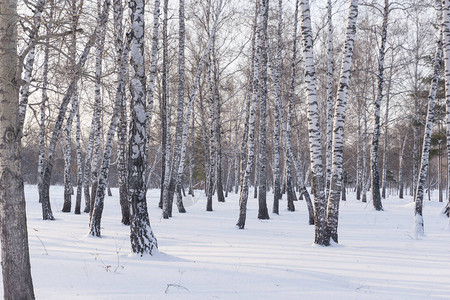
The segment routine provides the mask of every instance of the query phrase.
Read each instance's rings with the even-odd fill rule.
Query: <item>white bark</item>
[[[381,43],[379,51],[377,81],[377,93],[374,105],[373,130],[371,152],[371,157],[372,193],[372,201],[374,208],[378,211],[383,211],[380,192],[380,184],[378,166],[378,155],[380,132],[380,117],[381,101],[383,97],[384,71],[384,61],[386,49],[386,40],[388,20],[390,8],[389,4],[389,0],[385,0],[382,25],[381,30]]]
[[[433,66],[433,76],[428,97],[428,106],[427,117],[424,134],[420,169],[417,181],[417,188],[415,198],[415,207],[414,216],[415,220],[414,225],[414,232],[416,239],[424,235],[423,206],[423,202],[425,185],[429,163],[429,155],[431,140],[432,129],[434,121],[435,113],[434,111],[436,94],[440,72],[440,67],[443,53],[442,40],[443,31],[441,30],[439,39],[436,48]]]
[[[332,153],[333,117],[333,69],[334,65],[333,60],[333,35],[332,12],[332,0],[327,0],[327,18],[328,24],[327,47],[327,89],[327,98],[326,102],[327,108],[327,117],[326,140],[327,138],[326,147],[326,197],[328,198],[330,186],[331,177],[332,159]]]
[[[319,108],[317,98],[316,76],[315,71],[313,45],[313,39],[311,25],[310,9],[308,0],[302,0],[300,4],[302,12],[301,24],[302,28],[302,34],[305,74],[306,92],[308,100],[308,123],[310,150],[310,156],[312,180],[314,188],[315,220],[315,236],[314,243],[320,245],[326,245],[326,240],[325,236],[326,228],[326,204],[324,178],[322,160],[322,149],[321,145],[322,135],[319,124]]]
[[[358,0],[349,0],[349,11],[346,38],[343,50],[343,55],[340,78],[337,96],[335,104],[333,122],[333,134],[332,163],[330,189],[327,208],[327,239],[326,244],[330,244],[330,238],[336,243],[338,243],[338,235],[337,230],[338,226],[339,204],[342,186],[344,137],[345,119],[348,92],[349,88],[353,55],[354,43],[356,32],[356,24],[358,12]]]
[[[146,110],[146,90],[144,60],[144,13],[145,5],[143,0],[130,0],[129,4],[131,21],[130,42],[130,82],[131,104],[131,114],[128,164],[129,172],[128,182],[129,192],[129,200],[131,212],[130,241],[133,252],[143,256],[145,253],[151,255],[157,251],[157,241],[151,228],[148,214],[146,196],[146,170],[147,164],[145,151],[147,142],[146,121],[147,117]]]
[[[450,0],[442,0],[443,12],[443,32],[444,54],[445,78],[445,96],[446,100],[447,120],[446,130],[447,144],[447,195],[446,215],[449,216],[450,208],[450,176],[449,178],[450,170]]]

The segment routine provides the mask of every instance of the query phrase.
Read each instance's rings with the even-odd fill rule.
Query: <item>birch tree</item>
[[[114,0],[114,6],[116,33],[122,35],[116,37],[116,46],[117,54],[120,58],[119,63],[119,71],[117,75],[117,82],[116,95],[112,117],[107,135],[104,152],[101,169],[99,176],[96,192],[94,204],[92,208],[92,217],[90,223],[90,234],[99,237],[101,236],[101,220],[104,204],[104,200],[108,182],[112,152],[113,141],[117,126],[119,122],[119,117],[121,113],[121,109],[125,96],[125,78],[128,66],[127,62],[129,49],[128,43],[123,41],[121,25],[121,0]]]
[[[281,185],[280,162],[280,130],[281,123],[280,119],[280,115],[281,111],[276,107],[274,111],[275,124],[274,131],[274,169],[273,173],[274,177],[274,194],[273,207],[272,212],[279,215],[279,201],[281,198]],[[281,59],[282,50],[281,46],[282,34],[283,17],[282,4],[282,0],[278,0],[278,4],[279,16],[278,20],[277,37],[276,67],[274,81],[276,92],[275,96],[281,103],[281,94],[279,86],[280,85]],[[296,7],[298,11],[298,6],[296,6]]]
[[[96,38],[95,53],[95,75],[94,102],[95,124],[93,147],[92,167],[92,184],[90,204],[90,214],[92,217],[93,208],[95,200],[99,174],[101,161],[102,137],[103,126],[102,117],[102,106],[103,104],[101,88],[103,58],[104,46],[106,31],[106,25],[99,30]],[[101,9],[100,0],[98,0],[98,6],[97,4],[98,13],[97,22],[100,23],[100,18],[102,13]]]
[[[177,187],[181,187],[181,181],[183,174],[184,165],[186,156],[187,142],[189,131],[189,122],[191,118],[192,114],[193,107],[193,103],[199,89],[199,82],[205,66],[207,58],[210,52],[212,45],[214,37],[216,33],[218,21],[224,5],[222,0],[220,0],[217,5],[215,12],[214,23],[209,34],[209,39],[206,47],[203,52],[194,80],[192,91],[189,97],[188,103],[186,108],[186,112],[183,127],[181,144],[180,155],[180,161],[179,166],[177,171],[176,184]],[[177,203],[181,201],[181,193],[177,193]]]
[[[78,96],[78,86],[75,87],[73,94],[73,98],[72,102],[76,104],[75,108],[76,130],[75,136],[76,144],[76,151],[77,169],[76,184],[77,188],[76,193],[75,214],[81,214],[82,185],[83,179],[82,161],[81,138],[81,129],[80,108]],[[77,6],[77,1],[73,0],[71,8],[72,16],[72,33],[71,48],[73,49],[71,53],[71,59],[74,65],[76,62],[76,51],[77,31],[78,21],[83,2],[82,0]]]
[[[4,299],[34,299],[29,253],[24,189],[21,165],[21,140],[22,134],[19,116],[19,84],[21,77],[21,69],[18,65],[17,42],[17,27],[18,21],[16,0],[0,1],[0,55],[1,59],[0,64],[0,137],[0,194],[1,242],[3,291]]]
[[[279,83],[274,76],[273,80],[275,84],[275,108],[280,112],[279,114],[284,138],[283,142],[286,147],[286,152],[289,163],[285,166],[287,169],[295,167],[296,172],[299,183],[300,194],[299,197],[304,197],[307,205],[309,217],[309,224],[314,225],[314,210],[309,193],[306,188],[303,178],[303,174],[300,160],[295,155],[292,142],[290,120],[286,121],[286,119],[283,112],[280,94],[280,88]],[[293,107],[293,101],[296,82],[297,48],[297,34],[298,16],[299,0],[297,0],[295,6],[294,26],[293,35],[293,54],[291,64],[291,78],[289,96],[290,107]],[[272,61],[270,62],[272,74],[275,74]],[[288,114],[288,119],[292,117],[293,108],[289,108],[291,117]]]
[[[211,72],[212,72],[211,67],[212,69],[211,62],[211,55],[209,55],[209,61],[207,74],[208,78],[208,82],[210,105],[210,122],[209,145],[210,145],[209,150],[209,155],[210,161],[209,159],[208,181],[207,200],[206,211],[213,211],[212,206],[212,200],[214,188],[215,170],[216,168],[215,163],[216,155],[215,148],[216,150],[215,131],[215,110],[214,95],[212,79]]]
[[[384,3],[383,20],[381,30],[381,42],[379,51],[377,81],[377,93],[374,105],[373,130],[371,152],[371,164],[372,186],[372,201],[374,208],[378,211],[382,211],[383,209],[380,192],[380,183],[378,165],[378,153],[380,133],[380,116],[381,102],[383,95],[384,73],[384,61],[386,49],[387,30],[389,13],[390,10],[389,5],[389,0],[385,0]]]
[[[442,60],[443,51],[442,42],[443,31],[441,30],[437,44],[433,65],[433,76],[428,97],[428,105],[424,136],[423,141],[423,147],[419,172],[417,183],[417,188],[415,198],[414,227],[415,237],[418,238],[424,235],[423,204],[424,191],[426,178],[429,165],[429,157],[431,137],[433,124],[435,115],[435,110],[434,112],[436,94],[440,71],[440,67]]]
[[[177,179],[180,162],[183,125],[185,94],[185,18],[184,0],[179,0],[179,33],[178,72],[178,86],[177,117],[175,138],[174,155],[173,166],[169,188],[172,195],[169,197],[173,198],[173,192],[175,191],[177,195],[177,208],[180,213],[185,213],[186,211],[182,202],[181,189],[181,179],[179,182]]]
[[[448,216],[449,218],[450,214],[450,153],[450,0],[442,0],[442,5],[443,13],[442,17],[443,35],[443,40],[444,46],[443,50],[444,58],[445,82],[445,94],[446,102],[447,122],[446,126],[447,148],[447,178],[449,178],[447,181],[447,203],[442,212]]]
[[[102,12],[99,24],[96,27],[94,31],[90,36],[88,41],[85,46],[75,68],[75,72],[61,102],[60,107],[50,140],[48,152],[43,174],[43,184],[39,194],[40,200],[42,204],[43,220],[55,220],[51,209],[49,196],[50,181],[52,174],[54,162],[54,157],[56,148],[56,144],[60,134],[67,107],[71,99],[78,81],[81,76],[82,71],[93,43],[98,33],[102,26],[106,26],[107,14],[110,4],[110,0],[104,0]]]
[[[165,129],[165,148],[163,148],[165,160],[164,159],[165,168],[162,194],[163,208],[163,218],[167,219],[172,216],[172,204],[169,197],[169,186],[171,175],[171,170],[170,166],[171,158],[171,142],[170,125],[171,111],[169,91],[169,84],[168,39],[168,0],[164,0],[164,5],[163,12],[164,10],[163,29],[163,57],[162,90],[162,101],[164,106],[166,131]]]
[[[300,4],[302,12],[301,24],[302,28],[303,56],[304,54],[305,74],[306,92],[308,100],[308,124],[310,151],[311,170],[313,189],[314,187],[314,197],[315,217],[314,221],[315,227],[315,234],[314,243],[320,245],[326,245],[326,203],[322,157],[322,148],[321,146],[322,134],[319,127],[319,110],[317,98],[316,75],[314,61],[313,42],[309,2],[308,0],[302,0]]]
[[[130,210],[128,201],[127,170],[127,130],[128,126],[127,117],[127,101],[125,91],[125,74],[122,73],[127,66],[122,65],[122,63],[128,63],[128,59],[123,56],[125,46],[124,42],[123,17],[123,9],[122,0],[114,0],[113,4],[114,12],[115,47],[117,55],[117,63],[119,67],[119,72],[117,76],[117,86],[116,97],[120,97],[121,99],[119,111],[120,111],[117,130],[118,142],[118,173],[119,195],[122,217],[121,222],[125,225],[130,225]]]
[[[129,142],[129,158],[128,163],[129,175],[128,179],[129,195],[129,200],[131,213],[130,228],[130,238],[132,251],[142,256],[145,254],[152,254],[157,251],[157,241],[151,228],[148,214],[146,198],[146,169],[147,163],[145,149],[147,141],[146,126],[146,88],[144,62],[144,34],[145,30],[144,21],[144,16],[145,2],[141,0],[132,0],[129,2],[131,23],[130,38],[130,81],[131,103],[131,116]]]
[[[260,33],[261,45],[261,81],[260,106],[260,128],[259,132],[260,136],[259,141],[259,173],[258,180],[259,178],[258,211],[258,219],[269,219],[266,197],[267,179],[267,172],[266,168],[267,160],[267,151],[266,147],[267,131],[267,87],[268,71],[267,67],[268,63],[268,53],[266,45],[267,36],[268,36],[267,28],[269,11],[269,0],[262,0]]]
[[[333,59],[333,34],[332,11],[332,0],[327,0],[327,20],[328,24],[327,29],[328,29],[327,38],[327,96],[326,100],[327,114],[326,141],[326,186],[327,198],[330,188],[332,161],[332,147],[333,125],[333,66],[334,68]]]
[[[245,171],[242,177],[239,205],[239,217],[236,225],[240,229],[244,229],[245,225],[249,187],[249,182],[252,171],[254,158],[255,158],[255,129],[256,109],[258,98],[258,92],[260,76],[259,71],[259,66],[261,54],[261,43],[262,23],[260,20],[258,27],[257,34],[254,33],[254,39],[256,39],[255,55],[252,64],[252,89],[248,127],[248,133],[246,163]],[[262,18],[262,9],[258,9],[259,1],[255,1],[255,14]],[[254,21],[257,21],[256,16]]]
[[[125,86],[125,77],[127,69],[128,50],[128,46],[122,45],[122,49],[121,54],[120,68],[117,77],[117,84],[116,97],[114,105],[114,110],[107,135],[101,169],[99,176],[96,192],[94,204],[92,208],[93,212],[90,224],[90,234],[99,237],[101,236],[101,227],[100,227],[105,195],[108,183],[108,181],[112,151],[113,141],[119,119],[120,109],[124,96]]]
[[[344,133],[345,125],[345,119],[347,99],[353,57],[354,41],[356,33],[356,24],[358,12],[358,0],[349,0],[349,11],[346,38],[344,46],[340,78],[337,96],[334,110],[333,127],[333,132],[332,163],[330,189],[327,210],[327,240],[324,244],[329,244],[331,239],[338,244],[338,235],[337,230],[338,226],[339,204],[341,192],[345,192],[342,188],[343,166]]]

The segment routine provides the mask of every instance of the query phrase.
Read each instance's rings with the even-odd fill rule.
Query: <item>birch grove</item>
[[[212,218],[225,207],[234,205],[238,229],[253,227],[252,221],[265,220],[261,226],[278,222],[288,214],[303,214],[314,228],[314,245],[326,246],[341,242],[339,223],[341,201],[358,201],[362,208],[370,204],[383,215],[383,201],[414,201],[415,237],[423,236],[423,205],[426,194],[432,200],[444,181],[450,182],[450,172],[444,171],[450,159],[449,32],[450,7],[447,0],[440,1],[442,15],[435,5],[424,5],[414,0],[409,5],[387,0],[367,2],[349,0],[345,6],[331,0],[309,1],[230,0],[178,1],[109,0],[91,1],[70,0],[64,5],[53,0],[33,0],[19,10],[16,66],[17,122],[23,148],[27,155],[21,159],[24,184],[37,184],[43,219],[62,221],[61,212],[70,212],[74,201],[76,218],[83,218],[91,236],[102,237],[102,210],[109,205],[107,188],[117,188],[121,214],[116,221],[130,227],[131,250],[141,256],[157,252],[158,242],[151,227],[149,214],[160,207],[163,219],[186,218],[191,206],[200,204]],[[50,197],[50,185],[64,185],[60,206]],[[447,198],[441,212],[448,216],[450,199],[447,185]],[[147,189],[159,192],[159,201],[147,196]],[[442,50],[433,43],[440,34],[442,29]],[[259,210],[246,210],[251,205]]]

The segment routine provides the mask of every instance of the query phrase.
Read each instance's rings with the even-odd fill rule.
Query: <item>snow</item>
[[[37,299],[285,299],[444,299],[450,295],[450,233],[447,229],[448,219],[439,214],[443,204],[436,201],[425,201],[424,216],[426,237],[415,239],[412,219],[414,206],[410,197],[402,201],[393,195],[383,202],[385,212],[374,211],[371,203],[361,203],[350,193],[347,201],[340,203],[339,245],[328,247],[313,246],[314,227],[308,225],[308,214],[304,201],[295,202],[296,212],[287,212],[285,199],[280,202],[280,216],[271,214],[271,220],[257,221],[257,199],[249,198],[246,230],[236,229],[239,196],[231,192],[225,203],[213,202],[214,212],[205,212],[206,196],[200,191],[187,203],[188,213],[180,214],[174,211],[173,218],[164,220],[158,207],[159,190],[151,190],[148,194],[150,221],[159,245],[159,253],[153,256],[130,256],[129,227],[120,224],[121,215],[117,189],[113,189],[113,197],[106,197],[102,222],[102,239],[88,236],[89,216],[61,212],[64,188],[59,186],[51,188],[51,201],[56,221],[42,221],[36,186],[26,186],[28,226],[33,281]],[[4,294],[0,288],[0,298]]]

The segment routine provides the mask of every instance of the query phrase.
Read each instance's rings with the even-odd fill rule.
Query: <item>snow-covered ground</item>
[[[383,201],[385,212],[375,212],[370,204],[357,202],[353,194],[349,194],[347,202],[341,202],[339,229],[340,244],[332,247],[312,246],[314,227],[308,225],[305,201],[296,202],[296,212],[286,211],[286,201],[281,201],[280,216],[271,214],[271,220],[261,221],[257,219],[257,200],[250,198],[245,231],[235,227],[238,215],[238,196],[231,193],[225,203],[213,202],[213,212],[205,212],[206,198],[198,191],[195,199],[188,204],[186,214],[179,214],[175,209],[173,219],[164,220],[158,207],[159,191],[154,189],[147,194],[152,228],[158,240],[160,253],[152,257],[138,257],[130,255],[129,228],[120,224],[120,209],[117,190],[113,190],[113,197],[106,197],[102,225],[102,238],[87,237],[89,216],[85,214],[62,213],[63,187],[51,187],[51,199],[56,221],[42,221],[36,186],[25,186],[33,282],[37,299],[289,299],[450,299],[450,234],[448,219],[438,214],[443,204],[436,201],[425,201],[424,216],[426,237],[419,240],[413,239],[413,199],[400,200],[394,195]],[[0,288],[0,298],[4,294]]]

